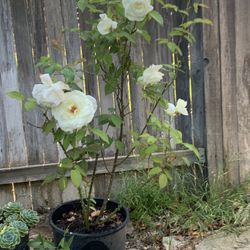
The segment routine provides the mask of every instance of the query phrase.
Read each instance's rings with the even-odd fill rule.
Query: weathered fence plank
[[[192,123],[193,135],[193,143],[198,147],[205,147],[206,143],[205,136],[205,95],[204,91],[205,87],[204,82],[204,70],[203,49],[202,28],[202,24],[197,24],[191,27],[191,31],[193,35],[196,40],[190,47],[190,52],[191,70],[190,72],[192,88],[192,117],[193,125]],[[202,12],[200,9],[198,13],[193,15],[193,18],[202,18]]]
[[[237,101],[236,68],[236,57],[235,48],[236,44],[235,15],[235,0],[229,0],[227,1],[219,1],[219,7],[220,13],[219,17],[220,23],[220,30],[221,66],[221,82],[222,86],[221,90],[222,98],[221,100],[222,104],[223,126],[223,136],[224,158],[224,167],[228,173],[230,179],[234,184],[239,183],[239,175],[240,171],[238,157],[239,148],[238,147],[238,120],[237,105]]]
[[[28,163],[24,130],[23,131],[22,111],[21,106],[17,105],[17,101],[6,96],[6,92],[19,89],[19,83],[18,85],[16,63],[14,55],[15,48],[14,45],[14,41],[12,25],[10,0],[5,0],[0,2],[0,56],[0,90],[3,103],[1,110],[2,116],[1,115],[0,125],[4,130],[4,135],[1,135],[2,141],[4,143],[1,147],[2,160],[0,163],[0,168],[8,168],[13,166],[24,165]],[[4,197],[1,202],[5,202],[13,199],[12,186],[3,186],[0,190],[0,197]]]
[[[187,101],[187,109],[189,114],[191,114],[191,103],[190,96],[189,65],[189,58],[188,60],[189,51],[188,47],[189,45],[188,41],[182,37],[173,39],[179,46],[182,52],[182,56],[178,60],[178,56],[175,57],[176,63],[180,62],[180,71],[177,72],[176,81],[176,96],[177,100],[180,98]],[[183,136],[183,141],[191,143],[192,141],[192,130],[191,115],[187,116],[180,115],[176,119],[176,128],[182,132]],[[174,16],[173,25],[174,27],[179,25],[187,20],[187,18],[180,14]],[[186,10],[188,2],[190,5],[189,1],[176,0],[175,4],[178,5],[180,9]]]
[[[48,42],[49,52],[50,55],[55,62],[63,64],[67,61],[64,55],[64,50],[65,46],[64,41],[63,26],[62,13],[60,0],[44,0],[44,4],[46,21],[46,26]]]
[[[31,181],[32,182],[42,180],[44,180],[47,175],[55,174],[56,170],[57,164],[51,164],[42,165],[41,164],[27,166],[17,167],[12,169],[6,168],[8,169],[0,169],[0,185],[14,182],[15,183],[19,183]],[[118,156],[118,163],[122,162],[117,168],[117,172],[123,172],[123,171],[143,169],[148,163],[148,159],[144,160],[141,160],[138,155],[131,155],[127,160],[123,162],[125,157],[126,156]],[[182,157],[186,157],[192,163],[197,162],[197,159],[194,155],[190,150],[179,150],[177,151],[169,152],[170,155],[176,154],[176,159],[173,163],[174,167],[183,164]],[[102,159],[99,159],[97,167],[97,174],[108,174],[107,168],[109,171],[112,167],[114,158],[112,157],[105,158],[106,166],[104,166]],[[88,160],[88,175],[92,174],[94,164],[94,160]],[[201,157],[201,163],[205,162],[204,161],[204,149],[199,149]],[[162,157],[165,155],[162,153],[156,154]]]
[[[250,31],[249,33],[250,20],[249,16],[250,10],[250,1],[245,1],[243,5],[241,1],[235,1],[235,45],[234,52],[236,55],[236,79],[237,95],[234,93],[235,96],[237,96],[237,102],[231,104],[237,106],[238,132],[238,157],[240,169],[238,176],[240,181],[242,181],[249,176],[250,172],[250,164],[249,166],[250,158],[250,114],[249,110],[250,104]],[[229,116],[232,114],[228,114]]]
[[[216,177],[217,173],[223,173],[223,141],[222,118],[222,111],[221,100],[222,96],[221,89],[221,78],[220,80],[221,73],[220,69],[221,65],[220,56],[220,45],[219,24],[220,22],[218,18],[219,14],[218,4],[218,0],[211,1],[209,0],[203,0],[203,3],[210,7],[204,12],[203,16],[213,21],[213,26],[207,25],[203,26],[203,47],[204,45],[203,54],[205,66],[204,68],[205,90],[205,95],[206,127],[207,153],[208,169],[210,178],[212,179]]]

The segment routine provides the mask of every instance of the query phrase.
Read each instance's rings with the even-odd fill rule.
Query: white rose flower
[[[149,84],[153,84],[157,83],[161,81],[164,75],[164,74],[159,71],[162,67],[162,65],[153,65],[155,64],[151,65],[151,66],[144,70],[143,74],[144,75],[138,78],[138,83],[145,85]]]
[[[112,19],[108,18],[106,14],[101,14],[99,15],[101,19],[97,26],[97,28],[100,34],[104,35],[109,34],[109,33],[117,28],[117,22],[113,21]]]
[[[187,105],[187,101],[181,100],[183,99],[178,99],[177,102],[176,107],[174,104],[170,103],[168,103],[168,109],[166,111],[167,114],[171,116],[174,116],[178,114],[187,115],[188,115],[188,112],[186,107]]]
[[[131,21],[142,21],[149,12],[153,10],[153,6],[151,4],[150,0],[122,0],[122,3],[125,10],[125,17],[129,19]]]
[[[65,100],[58,106],[52,108],[51,110],[52,114],[57,121],[58,125],[63,131],[68,132],[73,132],[73,130],[81,128],[91,122],[97,109],[97,105],[96,100],[92,96],[86,95],[80,91],[74,90],[75,91],[65,93]]]
[[[44,75],[40,75],[40,77],[42,84],[35,84],[32,91],[32,95],[38,104],[44,107],[54,107],[58,105],[63,101],[65,97],[63,96],[65,95],[63,90],[69,90],[69,86],[66,84],[60,81],[53,83],[49,75],[50,74],[42,74]]]

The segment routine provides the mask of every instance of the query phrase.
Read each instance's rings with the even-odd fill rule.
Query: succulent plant
[[[23,210],[23,206],[18,202],[10,202],[8,203],[2,208],[4,217],[6,218],[11,215],[14,214],[18,214],[22,211],[20,210]]]
[[[0,224],[0,235],[1,233],[1,232],[3,229],[5,225],[6,224]]]
[[[39,222],[39,218],[37,212],[33,210],[29,209],[23,209],[20,213],[20,218],[29,228],[35,225]]]
[[[13,214],[9,215],[6,219],[5,217],[4,223],[7,224],[11,223],[11,222],[16,220],[20,220],[20,214]]]
[[[29,230],[28,226],[23,221],[17,220],[15,220],[11,222],[10,221],[9,226],[10,226],[15,228],[19,230],[20,236],[23,237],[28,234]]]
[[[15,248],[15,246],[19,244],[21,240],[20,234],[18,229],[10,226],[5,225],[0,232],[0,248],[4,249],[8,249],[11,250]]]
[[[3,221],[4,217],[3,213],[3,209],[0,208],[0,223]]]

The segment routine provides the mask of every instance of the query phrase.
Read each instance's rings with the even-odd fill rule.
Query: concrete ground
[[[210,236],[201,241],[195,248],[195,250],[237,250],[235,249],[244,250],[250,250],[250,228],[246,228],[242,230],[242,231],[238,236],[234,233],[226,234],[222,232]]]

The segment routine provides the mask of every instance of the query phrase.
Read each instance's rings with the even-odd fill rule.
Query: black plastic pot
[[[28,243],[29,239],[29,235],[27,235],[21,238],[21,242],[13,249],[15,250],[29,250]],[[5,250],[1,248],[0,248],[0,250]]]
[[[71,250],[125,250],[126,234],[125,229],[126,223],[127,225],[129,219],[128,210],[122,207],[119,211],[125,219],[121,225],[114,229],[111,229],[107,231],[99,233],[82,234],[69,232],[66,236],[67,239],[73,236],[73,241],[71,246]],[[49,221],[53,231],[54,241],[57,245],[65,235],[65,231],[60,228],[55,224],[57,220],[62,218],[62,214],[71,211],[75,209],[79,209],[81,207],[79,199],[74,201],[67,202],[59,206],[51,213]],[[107,209],[114,211],[118,206],[117,202],[112,201],[108,201],[107,205]],[[104,199],[95,199],[96,203],[98,207],[102,205]]]

